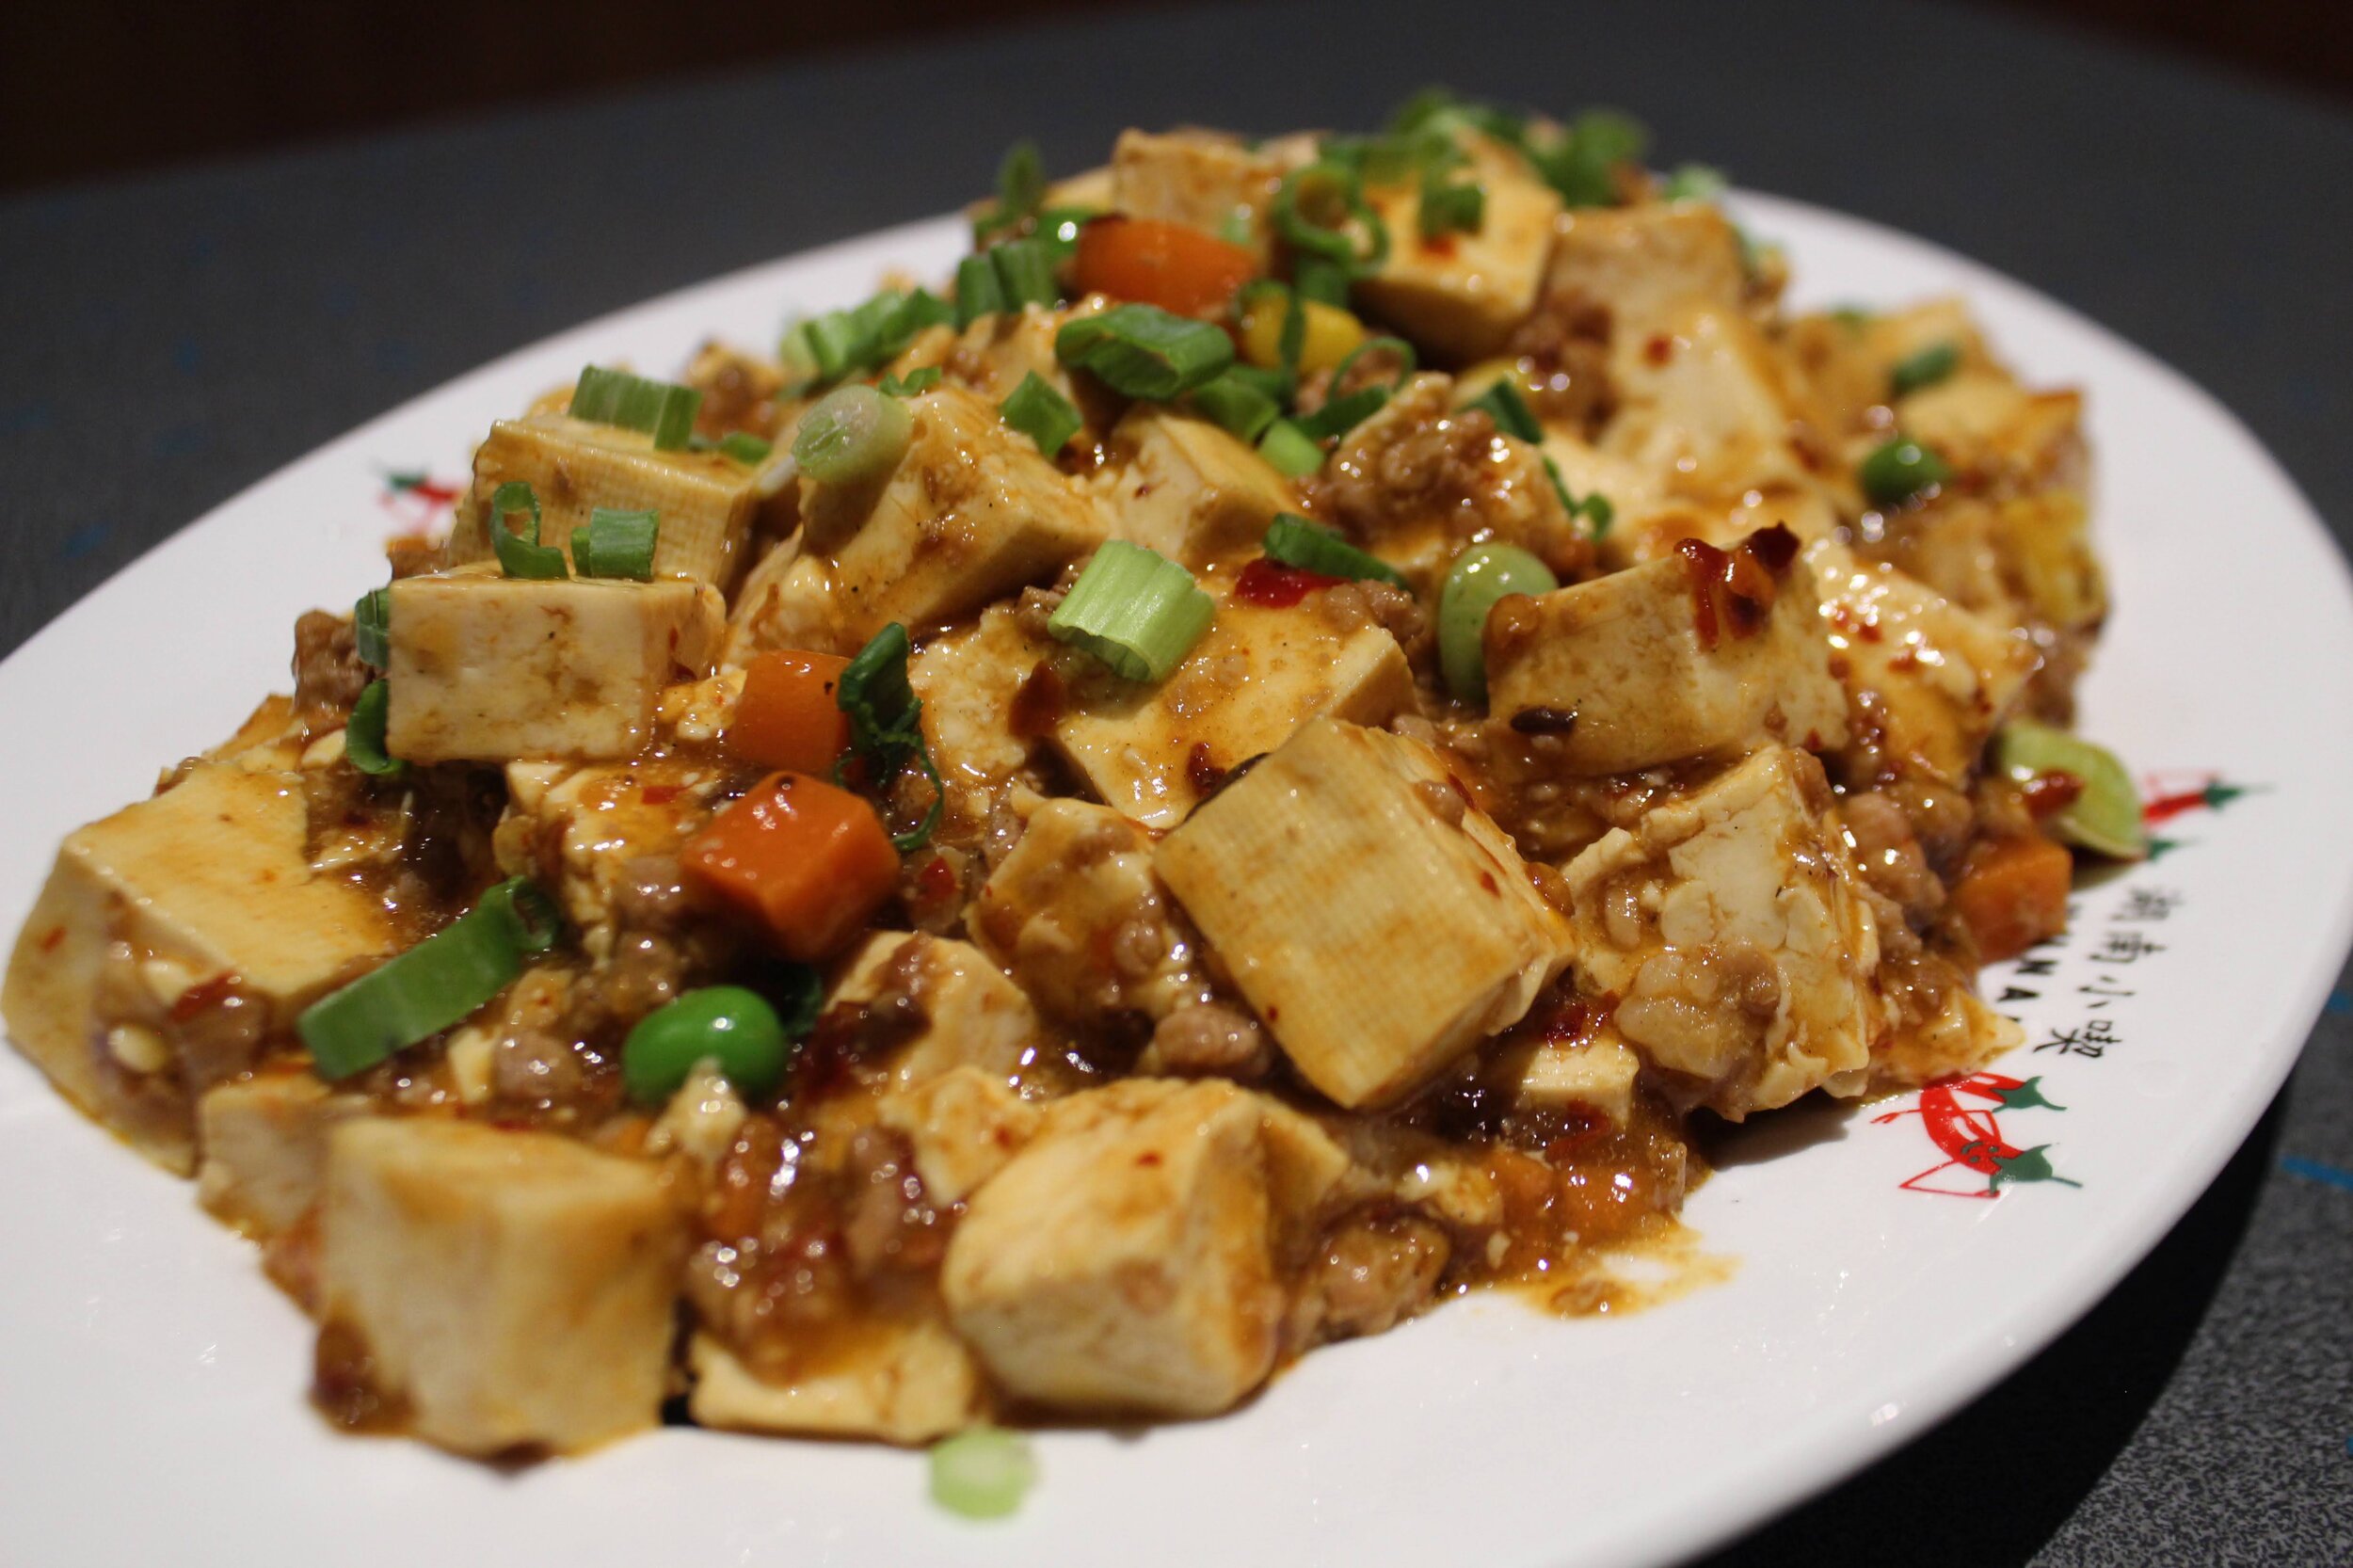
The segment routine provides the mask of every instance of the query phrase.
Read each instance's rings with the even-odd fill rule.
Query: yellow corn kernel
[[[1364,341],[1367,334],[1361,322],[1351,312],[1313,300],[1305,300],[1305,328],[1298,369],[1304,374],[1333,368]],[[1289,305],[1281,299],[1262,299],[1246,310],[1242,322],[1242,353],[1248,363],[1263,368],[1281,367],[1281,335]]]

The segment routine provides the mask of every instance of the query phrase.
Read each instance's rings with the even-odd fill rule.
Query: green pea
[[[1929,345],[1897,362],[1892,367],[1890,378],[1890,396],[1898,398],[1946,380],[1957,371],[1961,360],[1960,349],[1954,342],[1946,341]]]
[[[1484,704],[1487,690],[1483,641],[1486,620],[1496,602],[1512,594],[1544,594],[1559,587],[1558,580],[1543,562],[1525,550],[1504,544],[1483,543],[1465,551],[1451,565],[1440,593],[1437,618],[1441,671],[1449,690],[1461,701]]]
[[[789,1054],[785,1029],[774,1008],[760,995],[739,985],[717,985],[686,992],[640,1020],[626,1037],[622,1057],[623,1082],[632,1099],[650,1109],[665,1103],[685,1081],[699,1062],[710,1058],[741,1096],[751,1102],[768,1098],[781,1082]]]
[[[1870,453],[1861,463],[1858,474],[1866,496],[1875,505],[1888,509],[1902,504],[1952,478],[1952,470],[1934,451],[1907,437],[1898,436]]]

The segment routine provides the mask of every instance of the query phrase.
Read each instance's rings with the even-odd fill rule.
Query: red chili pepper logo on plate
[[[462,493],[459,483],[435,480],[427,471],[385,470],[382,473],[382,488],[377,503],[401,520],[409,533],[424,533],[435,527]]]
[[[2024,1147],[2009,1143],[1997,1120],[2001,1112],[2039,1109],[2064,1111],[2042,1093],[2040,1077],[2024,1080],[1991,1072],[1980,1072],[1968,1077],[1933,1083],[1921,1090],[1917,1106],[1875,1116],[1875,1125],[1918,1114],[1930,1139],[1945,1159],[1900,1183],[1902,1190],[1984,1200],[1997,1196],[2006,1185],[2047,1182],[2076,1188],[2081,1184],[2057,1174],[2047,1156],[2048,1144]]]

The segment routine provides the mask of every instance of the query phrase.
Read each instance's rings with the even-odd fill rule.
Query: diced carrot
[[[1992,841],[1976,851],[1951,894],[1955,907],[1975,936],[1982,960],[1990,962],[2009,958],[2065,929],[2073,864],[2067,848],[2038,834]]]
[[[747,760],[770,767],[816,776],[828,776],[850,743],[850,723],[836,702],[839,681],[849,661],[832,654],[781,649],[760,654],[747,665],[743,695],[724,737],[728,747]]]
[[[1080,290],[1153,305],[1182,315],[1206,316],[1223,311],[1236,293],[1260,270],[1251,252],[1190,226],[1159,220],[1115,216],[1090,221],[1079,232],[1073,275]]]
[[[878,815],[863,798],[820,779],[790,771],[773,775],[719,814],[681,853],[686,885],[761,923],[785,956],[814,963],[837,952],[868,924],[898,883],[899,857]]]

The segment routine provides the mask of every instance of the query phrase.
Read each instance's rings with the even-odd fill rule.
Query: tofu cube
[[[688,1365],[695,1378],[688,1407],[697,1424],[722,1430],[873,1439],[902,1445],[920,1445],[951,1433],[980,1418],[984,1408],[978,1370],[970,1353],[945,1324],[928,1316],[863,1320],[855,1334],[819,1348],[805,1367],[794,1367],[780,1376],[762,1376],[708,1333],[696,1333],[688,1346]]]
[[[292,1227],[317,1201],[323,1177],[328,1134],[339,1123],[370,1110],[364,1096],[337,1093],[306,1070],[270,1072],[216,1085],[198,1101],[198,1121],[202,1157],[198,1175],[198,1200],[216,1217],[260,1240]]]
[[[1492,713],[1505,718],[1543,712],[1562,722],[1561,764],[1581,775],[1615,774],[1695,758],[1733,755],[1772,739],[1834,749],[1849,736],[1845,694],[1832,675],[1813,578],[1766,543],[1794,549],[1786,536],[1766,533],[1728,553],[1693,543],[1669,557],[1539,596],[1507,598],[1488,618],[1485,646]]]
[[[1640,1055],[1606,1022],[1589,1035],[1574,1039],[1539,1038],[1515,1044],[1501,1065],[1508,1077],[1513,1103],[1528,1110],[1554,1112],[1579,1110],[1604,1116],[1613,1127],[1624,1128],[1630,1121],[1641,1064]]]
[[[1877,983],[1878,933],[1818,764],[1803,752],[1769,744],[1714,780],[1645,814],[1632,830],[1615,828],[1575,858],[1565,870],[1576,929],[1579,980],[1588,994],[1618,997],[1612,1018],[1619,1032],[1662,1072],[1677,1096],[1735,1120],[1788,1103],[1815,1088],[1851,1096],[1866,1086],[1871,1050],[1891,1026]]]
[[[1413,677],[1402,649],[1389,632],[1375,624],[1343,626],[1321,614],[1316,601],[1275,609],[1228,598],[1220,601],[1212,625],[1176,670],[1158,684],[1126,681],[1092,668],[1071,683],[1063,714],[1050,731],[1055,747],[1099,799],[1147,827],[1172,829],[1189,814],[1218,776],[1281,745],[1305,721],[1321,714],[1376,727],[1413,706]]]
[[[454,565],[493,559],[488,506],[500,486],[516,480],[531,484],[542,508],[540,543],[568,549],[570,536],[597,508],[656,511],[660,524],[654,564],[657,574],[694,577],[726,593],[744,564],[755,524],[781,502],[766,493],[758,472],[716,452],[656,451],[645,433],[552,413],[538,413],[523,419],[499,422],[475,454],[472,486],[451,536],[448,558]]]
[[[1608,310],[1613,347],[1619,356],[1639,352],[1654,333],[1670,329],[1685,309],[1695,305],[1721,311],[1739,310],[1748,288],[1737,232],[1719,209],[1709,204],[1679,202],[1572,210],[1562,216],[1546,273],[1547,295]]]
[[[1369,310],[1444,359],[1467,363],[1500,353],[1513,330],[1531,315],[1543,287],[1562,205],[1559,195],[1515,153],[1481,136],[1462,138],[1470,163],[1454,177],[1478,182],[1485,191],[1481,228],[1424,240],[1418,223],[1420,186],[1413,182],[1370,189],[1366,198],[1386,225],[1391,248],[1379,267],[1357,283],[1355,294]]]
[[[1652,472],[1668,475],[1672,491],[1699,499],[1728,500],[1768,484],[1810,484],[1815,468],[1791,441],[1794,424],[1825,428],[1800,381],[1746,315],[1732,309],[1696,304],[1668,312],[1654,331],[1632,344],[1612,340],[1612,376],[1621,403],[1597,441],[1602,450]]]
[[[1111,449],[1126,460],[1106,469],[1097,483],[1101,507],[1112,534],[1195,568],[1257,547],[1277,512],[1296,512],[1301,505],[1297,487],[1248,444],[1211,423],[1160,404],[1137,403],[1112,431]]]
[[[1159,135],[1128,128],[1116,140],[1111,172],[1112,207],[1125,216],[1181,223],[1213,234],[1226,234],[1238,227],[1246,244],[1261,260],[1272,253],[1271,208],[1289,163],[1273,150],[1246,148],[1239,138],[1192,128]]]
[[[1002,1081],[1016,1072],[1045,1041],[1040,1022],[1028,998],[980,951],[965,941],[911,933],[883,932],[872,935],[845,960],[828,996],[828,1006],[887,1006],[913,1024],[891,1061],[891,1089],[902,1092],[962,1066],[976,1067]]]
[[[1535,889],[1510,839],[1468,801],[1432,748],[1407,738],[1319,717],[1162,839],[1155,858],[1160,873],[1282,1048],[1309,1083],[1347,1109],[1399,1102],[1480,1040],[1516,1022],[1571,955],[1568,929]]]
[[[963,387],[942,385],[911,400],[913,440],[894,472],[877,483],[860,486],[823,485],[803,477],[804,553],[794,569],[807,568],[808,589],[820,595],[832,647],[852,651],[894,619],[918,630],[952,620],[1035,581],[1047,580],[1107,537],[1104,523],[1084,493],[1043,457],[1031,439],[1004,423],[995,407]]]
[[[1965,611],[1892,566],[1861,561],[1843,546],[1826,538],[1808,547],[1800,565],[1814,575],[1828,637],[1829,667],[1855,700],[1876,693],[1874,770],[1885,763],[1911,764],[1952,784],[1963,784],[1975,771],[1983,744],[2014,706],[2041,661],[2029,635]]]
[[[1198,1417],[1228,1408],[1259,1384],[1273,1365],[1284,1299],[1275,1270],[1279,1218],[1270,1189],[1270,1160],[1287,1161],[1293,1181],[1312,1168],[1289,1153],[1271,1154],[1267,1102],[1226,1082],[1135,1079],[1052,1102],[1037,1137],[972,1196],[942,1266],[941,1288],[955,1327],[1007,1394],[1059,1409]]]
[[[395,758],[417,762],[625,759],[643,749],[651,738],[663,688],[707,674],[724,633],[725,604],[711,585],[675,578],[642,583],[601,579],[525,580],[463,570],[404,579],[392,584],[387,747]]]
[[[909,665],[909,682],[922,704],[920,719],[946,792],[944,820],[951,833],[983,830],[1004,787],[1032,761],[1037,742],[1026,729],[1017,733],[1013,720],[1016,696],[1040,663],[1055,654],[1061,645],[1025,626],[1010,606],[995,605],[984,611],[975,625],[933,638],[916,652]]]
[[[924,330],[888,367],[888,373],[904,376],[922,367],[938,367],[945,382],[970,390],[992,407],[1000,406],[1032,373],[1074,405],[1085,421],[1075,440],[1097,436],[1118,413],[1117,402],[1093,382],[1074,376],[1056,354],[1054,344],[1062,328],[1074,320],[1098,313],[1109,303],[1098,295],[1062,310],[1032,306],[1015,312],[992,312],[978,318],[959,332],[944,326]]]
[[[264,1006],[268,1033],[284,1034],[303,1006],[393,951],[397,939],[377,904],[347,880],[314,874],[305,856],[307,818],[302,781],[294,775],[205,762],[163,793],[76,830],[60,846],[50,876],[16,943],[0,1002],[12,1039],[69,1099],[154,1161],[185,1176],[194,1168],[193,1117],[168,1037],[144,1024],[164,1022],[173,1002],[196,986],[234,975],[241,993]],[[149,1049],[125,1054],[107,1044],[120,1025]],[[125,996],[144,999],[145,1020],[122,1016]]]
[[[1973,976],[1933,951],[1921,953],[1912,964],[1898,1004],[1897,1024],[1893,1033],[1873,1048],[1871,1088],[1874,1093],[1913,1089],[1936,1080],[1969,1076],[2001,1054],[2024,1043],[2024,1030],[1974,994]]]
[[[338,1338],[363,1348],[376,1390],[406,1406],[417,1435],[463,1454],[489,1455],[534,1448],[570,1452],[655,1424],[664,1394],[685,1230],[658,1164],[597,1152],[570,1138],[440,1119],[370,1118],[346,1121],[330,1135],[321,1213],[320,1283],[323,1344]]]
[[[938,1205],[959,1204],[1003,1167],[1034,1134],[1041,1115],[1038,1106],[1021,1098],[1003,1074],[968,1064],[888,1092],[879,1107],[880,1124],[906,1137],[928,1199]]]

